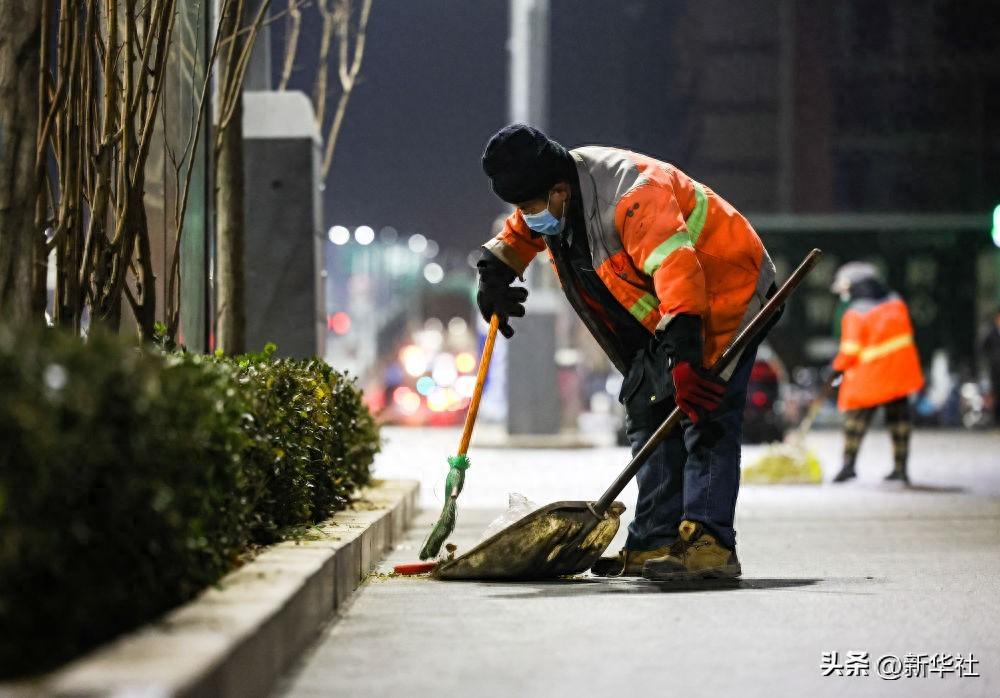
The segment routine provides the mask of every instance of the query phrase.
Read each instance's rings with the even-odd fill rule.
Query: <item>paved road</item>
[[[690,590],[638,581],[584,579],[568,582],[519,584],[435,582],[419,578],[372,578],[285,681],[280,693],[289,696],[579,696],[606,695],[859,696],[999,696],[1000,685],[1000,437],[995,434],[917,433],[911,473],[920,487],[906,491],[879,483],[891,462],[886,433],[873,432],[861,452],[859,482],[849,485],[745,487],[736,514],[745,580],[737,587]],[[504,505],[507,491],[521,491],[537,502],[596,497],[627,458],[624,449],[551,450],[475,450],[455,541],[466,551]],[[380,476],[421,478],[426,510],[406,541],[382,565],[385,572],[396,562],[413,560],[439,505],[445,458],[458,438],[453,430],[393,430],[376,469]],[[872,663],[883,655],[930,655],[974,655],[978,663],[962,666],[980,677],[959,677],[956,672],[890,681],[871,676],[823,676],[823,652],[837,652],[841,665],[849,652],[867,652]],[[829,472],[837,468],[840,439],[835,433],[817,433],[810,439]],[[627,490],[622,499],[630,505],[635,493]]]

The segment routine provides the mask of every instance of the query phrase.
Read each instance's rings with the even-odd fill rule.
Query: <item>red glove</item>
[[[675,401],[678,407],[695,423],[705,414],[714,410],[721,404],[726,388],[725,384],[709,376],[688,362],[679,362],[672,368],[672,376],[675,389]]]

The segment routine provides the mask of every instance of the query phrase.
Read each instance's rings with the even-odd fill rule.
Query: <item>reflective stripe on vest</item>
[[[647,293],[642,296],[629,308],[629,312],[638,320],[643,324],[649,315],[657,310],[659,303],[658,299],[652,295]]]
[[[913,344],[913,338],[911,334],[901,334],[890,339],[860,351],[859,360],[860,363],[867,363],[883,357]]]
[[[701,183],[692,180],[694,188],[696,203],[691,213],[685,220],[686,230],[676,232],[652,251],[643,264],[643,269],[646,274],[652,276],[667,258],[677,250],[683,248],[693,249],[704,226],[707,215],[707,198],[704,187]]]
[[[846,355],[854,355],[860,353],[861,349],[861,345],[857,341],[845,340],[840,345],[839,352]]]
[[[686,224],[693,243],[696,243],[704,226],[707,215],[707,198],[704,187],[701,183],[692,180],[694,188],[696,200],[696,204],[690,215],[686,220]]]

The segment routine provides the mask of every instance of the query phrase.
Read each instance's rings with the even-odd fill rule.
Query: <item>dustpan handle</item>
[[[785,282],[738,335],[732,340],[709,370],[712,375],[719,375],[751,342],[767,324],[778,310],[818,261],[823,253],[818,249],[813,249]],[[679,408],[675,408],[635,455],[615,481],[592,507],[592,511],[601,518],[654,451],[682,420],[684,414]]]

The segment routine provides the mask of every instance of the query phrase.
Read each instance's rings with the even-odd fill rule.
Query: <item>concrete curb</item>
[[[0,685],[0,695],[192,697],[267,696],[278,679],[394,543],[399,541],[418,510],[418,481],[383,481],[364,491],[352,508],[339,513],[301,541],[287,541],[271,547],[195,599],[158,620],[116,640],[31,683]]]

